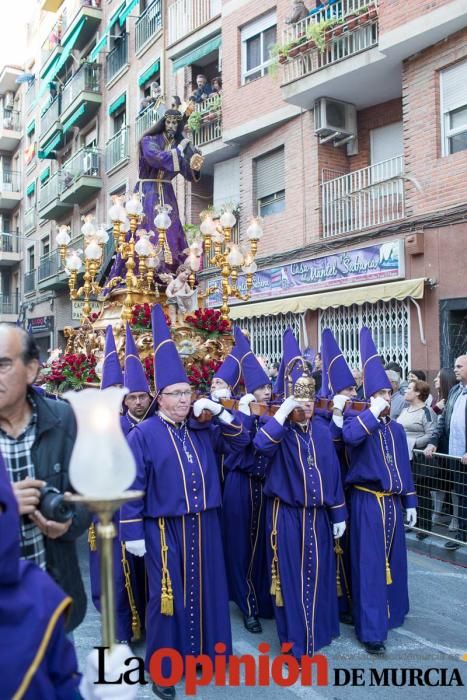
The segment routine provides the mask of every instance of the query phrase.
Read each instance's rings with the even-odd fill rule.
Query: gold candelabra
[[[250,300],[253,283],[253,276],[257,269],[256,258],[258,242],[263,233],[261,219],[255,217],[246,231],[247,245],[242,246],[232,241],[232,232],[236,223],[236,216],[230,210],[223,212],[217,223],[210,214],[204,215],[200,228],[203,239],[205,253],[208,257],[209,263],[219,269],[221,277],[221,287],[220,292],[222,297],[221,316],[227,320],[229,316],[229,298],[231,297],[245,301]],[[242,292],[239,286],[239,277],[242,271],[245,277],[245,284],[246,292]],[[217,287],[209,287],[205,292],[198,295],[203,298],[218,290]]]

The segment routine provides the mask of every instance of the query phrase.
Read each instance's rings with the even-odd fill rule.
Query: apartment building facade
[[[197,105],[201,122],[191,136],[206,158],[201,181],[190,185],[178,177],[176,187],[182,220],[197,225],[200,212],[212,203],[217,210],[228,203],[238,211],[240,241],[252,215],[262,215],[264,231],[251,301],[232,305],[232,317],[250,331],[255,351],[277,361],[281,353],[281,331],[290,324],[300,336],[302,345],[317,348],[321,327],[333,328],[351,365],[358,365],[358,329],[365,323],[372,328],[381,354],[405,367],[422,367],[434,372],[465,350],[467,299],[464,281],[467,186],[467,22],[464,0],[390,1],[339,0],[309,4],[310,14],[295,24],[285,22],[292,11],[290,0],[125,0],[41,0],[32,34],[39,41],[25,70],[37,78],[22,89],[24,157],[36,148],[24,171],[22,201],[24,289],[21,308],[26,324],[35,332],[43,348],[64,344],[63,329],[80,321],[71,317],[71,306],[55,240],[56,227],[64,223],[72,226],[73,242],[79,248],[81,216],[92,213],[99,223],[107,221],[111,194],[132,190],[137,179],[137,141],[158,115],[141,102],[157,79],[168,104],[174,95],[188,99],[198,74],[222,78],[222,92]],[[207,268],[204,277],[215,277],[215,271]]]

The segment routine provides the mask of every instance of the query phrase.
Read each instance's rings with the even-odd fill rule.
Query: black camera
[[[46,486],[40,489],[40,497],[39,510],[46,519],[62,523],[73,517],[75,510],[74,505],[66,500],[63,494],[56,488],[47,484]]]

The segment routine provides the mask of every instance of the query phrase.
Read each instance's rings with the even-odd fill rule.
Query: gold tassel
[[[169,265],[173,264],[173,260],[171,250],[167,240],[167,238],[164,243],[164,261]]]
[[[342,564],[342,560],[343,550],[338,539],[335,543],[334,549],[336,556],[336,579],[337,593],[338,597],[343,597],[343,592],[341,583],[340,572],[340,568]]]
[[[391,585],[392,583],[392,579],[391,572],[388,560],[386,558],[386,581],[387,585]]]
[[[277,607],[283,607],[284,604],[282,595],[279,568],[277,541],[277,522],[279,506],[279,499],[276,497],[273,507],[273,528],[271,532],[270,540],[273,553],[273,557],[271,567],[271,579],[270,594],[275,596],[275,602]]]
[[[97,542],[96,529],[94,523],[92,523],[89,528],[88,531],[88,542],[90,550],[91,551],[96,551],[97,549]]]
[[[141,639],[141,623],[134,596],[131,584],[131,574],[129,564],[126,555],[126,548],[123,542],[121,548],[122,557],[121,562],[125,580],[125,587],[127,592],[131,613],[131,622],[133,638],[137,640]]]
[[[278,579],[277,581],[275,595],[275,603],[277,607],[283,607],[284,605],[281,588],[280,580]]]
[[[174,612],[173,601],[173,592],[171,580],[168,568],[168,547],[166,543],[165,530],[165,519],[162,517],[158,519],[160,533],[161,555],[162,568],[161,591],[161,614],[169,616],[173,616]]]

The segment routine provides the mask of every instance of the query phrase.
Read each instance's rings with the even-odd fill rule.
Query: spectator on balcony
[[[303,0],[293,0],[292,8],[292,12],[290,16],[286,18],[285,23],[288,24],[294,24],[299,21],[305,18],[309,13],[309,11],[305,4]]]
[[[219,76],[217,76],[213,78],[211,82],[213,93],[220,95],[222,94],[222,78]]]
[[[197,74],[196,81],[197,89],[195,90],[190,98],[193,101],[198,104],[202,103],[208,96],[212,94],[213,90],[211,85],[204,74]]]
[[[425,449],[425,456],[430,457],[441,448],[442,443],[448,446],[448,454],[456,459],[450,476],[453,481],[453,507],[458,507],[458,525],[459,529],[455,541],[448,541],[445,546],[448,550],[455,550],[466,540],[467,534],[467,396],[467,355],[462,355],[455,360],[454,371],[458,383],[450,391],[443,414],[441,415],[432,441]]]

